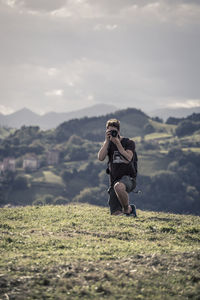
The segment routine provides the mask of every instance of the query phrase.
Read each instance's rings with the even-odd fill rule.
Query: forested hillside
[[[131,199],[139,208],[144,209],[182,213],[200,214],[200,131],[198,118],[185,119],[177,124],[165,124],[158,118],[151,119],[141,111],[134,109],[127,109],[105,116],[70,120],[60,125],[53,130],[43,131],[37,126],[23,127],[2,138],[0,144],[0,159],[2,163],[9,157],[15,161],[15,170],[7,170],[1,171],[0,182],[0,203],[2,207],[7,204],[16,205],[39,204],[63,204],[71,202],[86,202],[103,206],[107,206],[107,192],[108,178],[105,172],[106,166],[106,161],[102,163],[97,160],[97,154],[105,137],[105,123],[110,118],[115,117],[121,120],[121,135],[131,137],[135,142],[139,159],[138,166],[138,184],[137,188],[142,190],[142,194],[131,193]],[[37,160],[37,166],[34,170],[24,167],[24,161],[26,157]],[[59,160],[53,163],[47,160],[49,151],[56,151],[59,156]],[[185,128],[184,122],[192,122],[192,129]]]

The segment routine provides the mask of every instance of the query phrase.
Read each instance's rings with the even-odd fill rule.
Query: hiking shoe
[[[130,205],[132,209],[132,210],[129,214],[127,213],[124,214],[129,217],[130,216],[137,217],[136,208],[137,207],[133,204],[130,204]]]
[[[131,206],[132,210],[131,214],[135,217],[137,217],[136,208],[137,207],[133,204],[129,205]]]

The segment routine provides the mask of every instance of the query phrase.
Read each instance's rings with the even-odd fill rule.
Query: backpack
[[[135,173],[137,177],[138,167],[138,158],[137,153],[135,150],[134,153],[133,158],[130,162],[130,163],[135,172]],[[127,143],[129,139],[127,137],[126,141]],[[124,158],[125,159],[127,160],[124,156],[122,155]]]
[[[137,177],[138,167],[138,158],[136,150],[134,153],[134,157],[132,161],[131,162],[135,170],[136,174]]]

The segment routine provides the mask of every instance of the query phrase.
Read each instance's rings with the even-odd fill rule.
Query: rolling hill
[[[87,118],[75,119],[65,122],[61,124],[57,127],[55,132],[56,138],[60,141],[63,139],[68,139],[71,135],[75,134],[92,141],[103,141],[105,137],[105,128],[107,120],[112,118],[116,118],[120,120],[121,124],[121,129],[120,131],[123,136],[131,136],[129,137],[138,136],[143,136],[147,133],[154,131],[166,131],[166,128],[170,128],[170,126],[161,125],[160,123],[154,122],[145,113],[140,110],[132,108],[128,108],[128,109],[116,111],[115,113],[108,114],[104,116]]]
[[[194,113],[200,113],[200,106],[196,107],[186,108],[182,107],[172,108],[168,108],[158,109],[147,113],[152,117],[156,117],[157,116],[161,118],[165,121],[170,117],[181,118],[185,118],[190,115]]]

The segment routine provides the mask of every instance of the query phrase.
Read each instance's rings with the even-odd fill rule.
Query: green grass
[[[180,140],[182,142],[186,142],[184,141],[188,142],[187,141],[193,142],[191,141],[196,142],[200,142],[200,132],[195,132],[194,134],[187,136],[181,137]]]
[[[188,147],[186,148],[182,148],[182,151],[190,151],[198,153],[200,153],[200,147]]]
[[[152,134],[145,135],[145,141],[155,140],[159,139],[163,140],[161,139],[167,139],[172,137],[172,134],[164,132],[165,133],[161,132],[156,132],[154,133],[150,133]]]
[[[0,138],[2,139],[7,137],[12,133],[14,133],[15,129],[13,128],[0,127]]]
[[[161,123],[151,120],[149,120],[149,123],[159,132],[160,130],[164,130],[164,131],[169,133],[170,134],[176,129],[177,125],[173,125],[169,124]]]
[[[196,216],[178,215],[163,213],[139,211],[139,218],[126,217],[122,216],[118,217],[110,216],[107,208],[101,208],[89,205],[82,205],[32,207],[0,208],[0,230],[1,234],[0,245],[0,299],[150,299],[199,299],[200,289],[200,275],[199,271],[200,265],[200,218]]]
[[[52,172],[50,171],[43,171],[44,176],[45,180],[45,182],[49,183],[53,183],[57,184],[64,185],[61,177],[59,176],[58,176]]]
[[[37,183],[41,183],[54,184],[61,185],[63,186],[64,184],[61,177],[55,174],[52,169],[53,169],[52,167],[48,167],[48,170],[37,170],[37,171],[32,173],[30,177],[31,181]]]
[[[154,174],[158,171],[165,170],[166,170],[170,161],[170,159],[166,156],[167,152],[165,150],[161,150],[157,151],[151,150],[152,151],[147,151],[142,153],[142,155],[138,155],[138,171],[140,175],[152,176]]]

